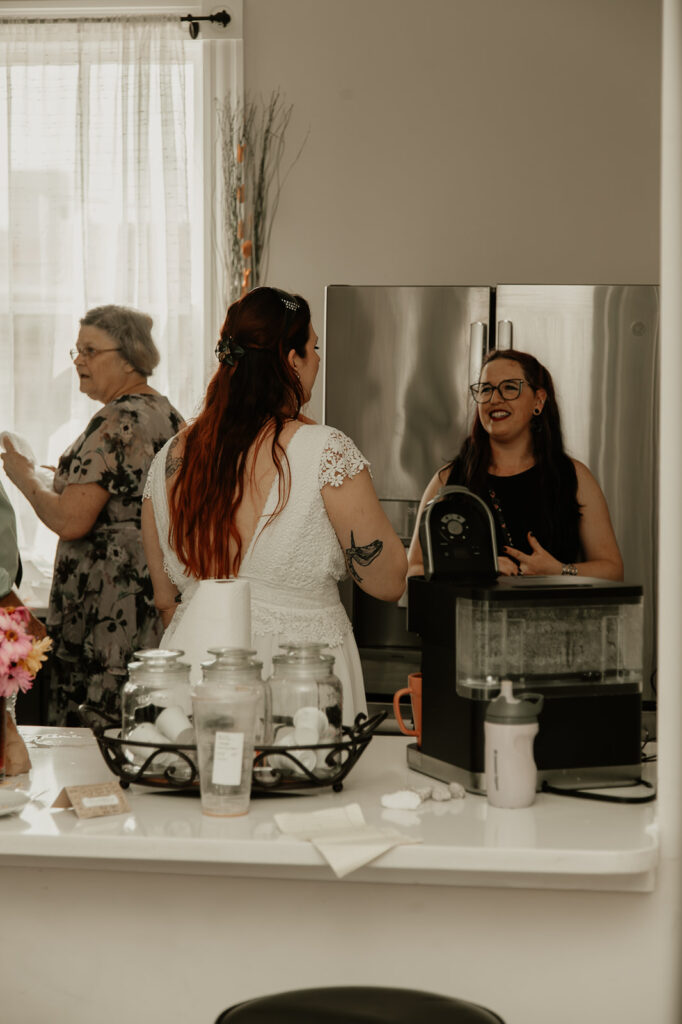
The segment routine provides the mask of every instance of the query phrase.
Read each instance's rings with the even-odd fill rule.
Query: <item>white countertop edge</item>
[[[66,856],[55,859],[43,857],[7,854],[0,857],[1,866],[23,869],[126,872],[201,877],[227,877],[243,879],[263,879],[271,881],[307,881],[369,884],[405,884],[458,888],[465,887],[569,891],[587,891],[649,893],[655,889],[656,869],[634,874],[611,874],[567,873],[561,875],[531,871],[512,873],[499,871],[453,870],[426,870],[402,867],[387,867],[380,859],[339,879],[328,865],[321,860],[314,864],[256,863],[250,864],[209,861],[200,863],[195,860],[148,860],[71,857]]]
[[[87,835],[81,832],[76,835],[37,836],[28,832],[0,836],[0,863],[7,857],[26,856],[36,860],[123,861],[169,863],[182,862],[250,867],[257,865],[310,867],[327,864],[310,842],[282,838],[268,844],[258,840],[231,839],[224,841],[201,838],[169,840],[165,838]],[[659,853],[657,840],[652,835],[650,845],[630,850],[580,850],[495,848],[487,850],[478,848],[429,846],[422,843],[398,847],[384,854],[374,862],[386,870],[400,869],[415,872],[453,872],[472,871],[478,874],[496,873],[508,876],[538,872],[544,875],[637,875],[656,869]]]

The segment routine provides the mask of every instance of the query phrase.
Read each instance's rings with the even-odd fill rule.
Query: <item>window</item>
[[[203,175],[202,50],[176,17],[50,22],[5,21],[0,27],[0,349],[3,371],[0,377],[0,428],[26,437],[39,462],[54,465],[62,451],[77,437],[97,408],[80,391],[68,350],[74,345],[80,317],[93,306],[110,303],[134,306],[152,315],[161,362],[150,382],[188,416],[194,412],[206,385],[209,346],[217,325],[204,323],[205,281],[204,212],[207,207]],[[55,540],[15,488],[10,489],[19,521],[22,550],[51,566]]]

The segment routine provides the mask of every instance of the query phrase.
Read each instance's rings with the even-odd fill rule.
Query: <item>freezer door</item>
[[[502,346],[533,353],[551,372],[559,401],[566,451],[590,467],[605,493],[624,561],[626,580],[643,584],[645,608],[644,659],[645,697],[652,695],[648,683],[655,668],[658,493],[659,289],[654,286],[612,285],[550,286],[500,285],[496,291],[496,322],[506,322],[501,332]]]
[[[474,410],[467,389],[477,361],[477,352],[486,346],[491,288],[486,287],[444,286],[368,286],[328,285],[325,292],[325,422],[346,432],[371,462],[374,484],[380,499],[416,502],[433,473],[456,453]]]

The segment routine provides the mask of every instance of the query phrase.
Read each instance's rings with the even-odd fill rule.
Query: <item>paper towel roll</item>
[[[195,682],[201,679],[201,662],[209,659],[208,648],[225,646],[251,649],[251,622],[250,587],[248,582],[236,579],[200,580],[186,607],[174,631],[172,621],[161,642],[166,645],[172,641],[172,646],[181,648],[185,652],[183,660],[191,664],[190,680]]]

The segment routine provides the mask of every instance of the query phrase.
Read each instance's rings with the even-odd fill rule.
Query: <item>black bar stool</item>
[[[382,987],[345,986],[297,990],[260,997],[235,1005],[221,1013],[214,1024],[505,1024],[498,1015],[480,1005],[442,995],[413,990]]]

